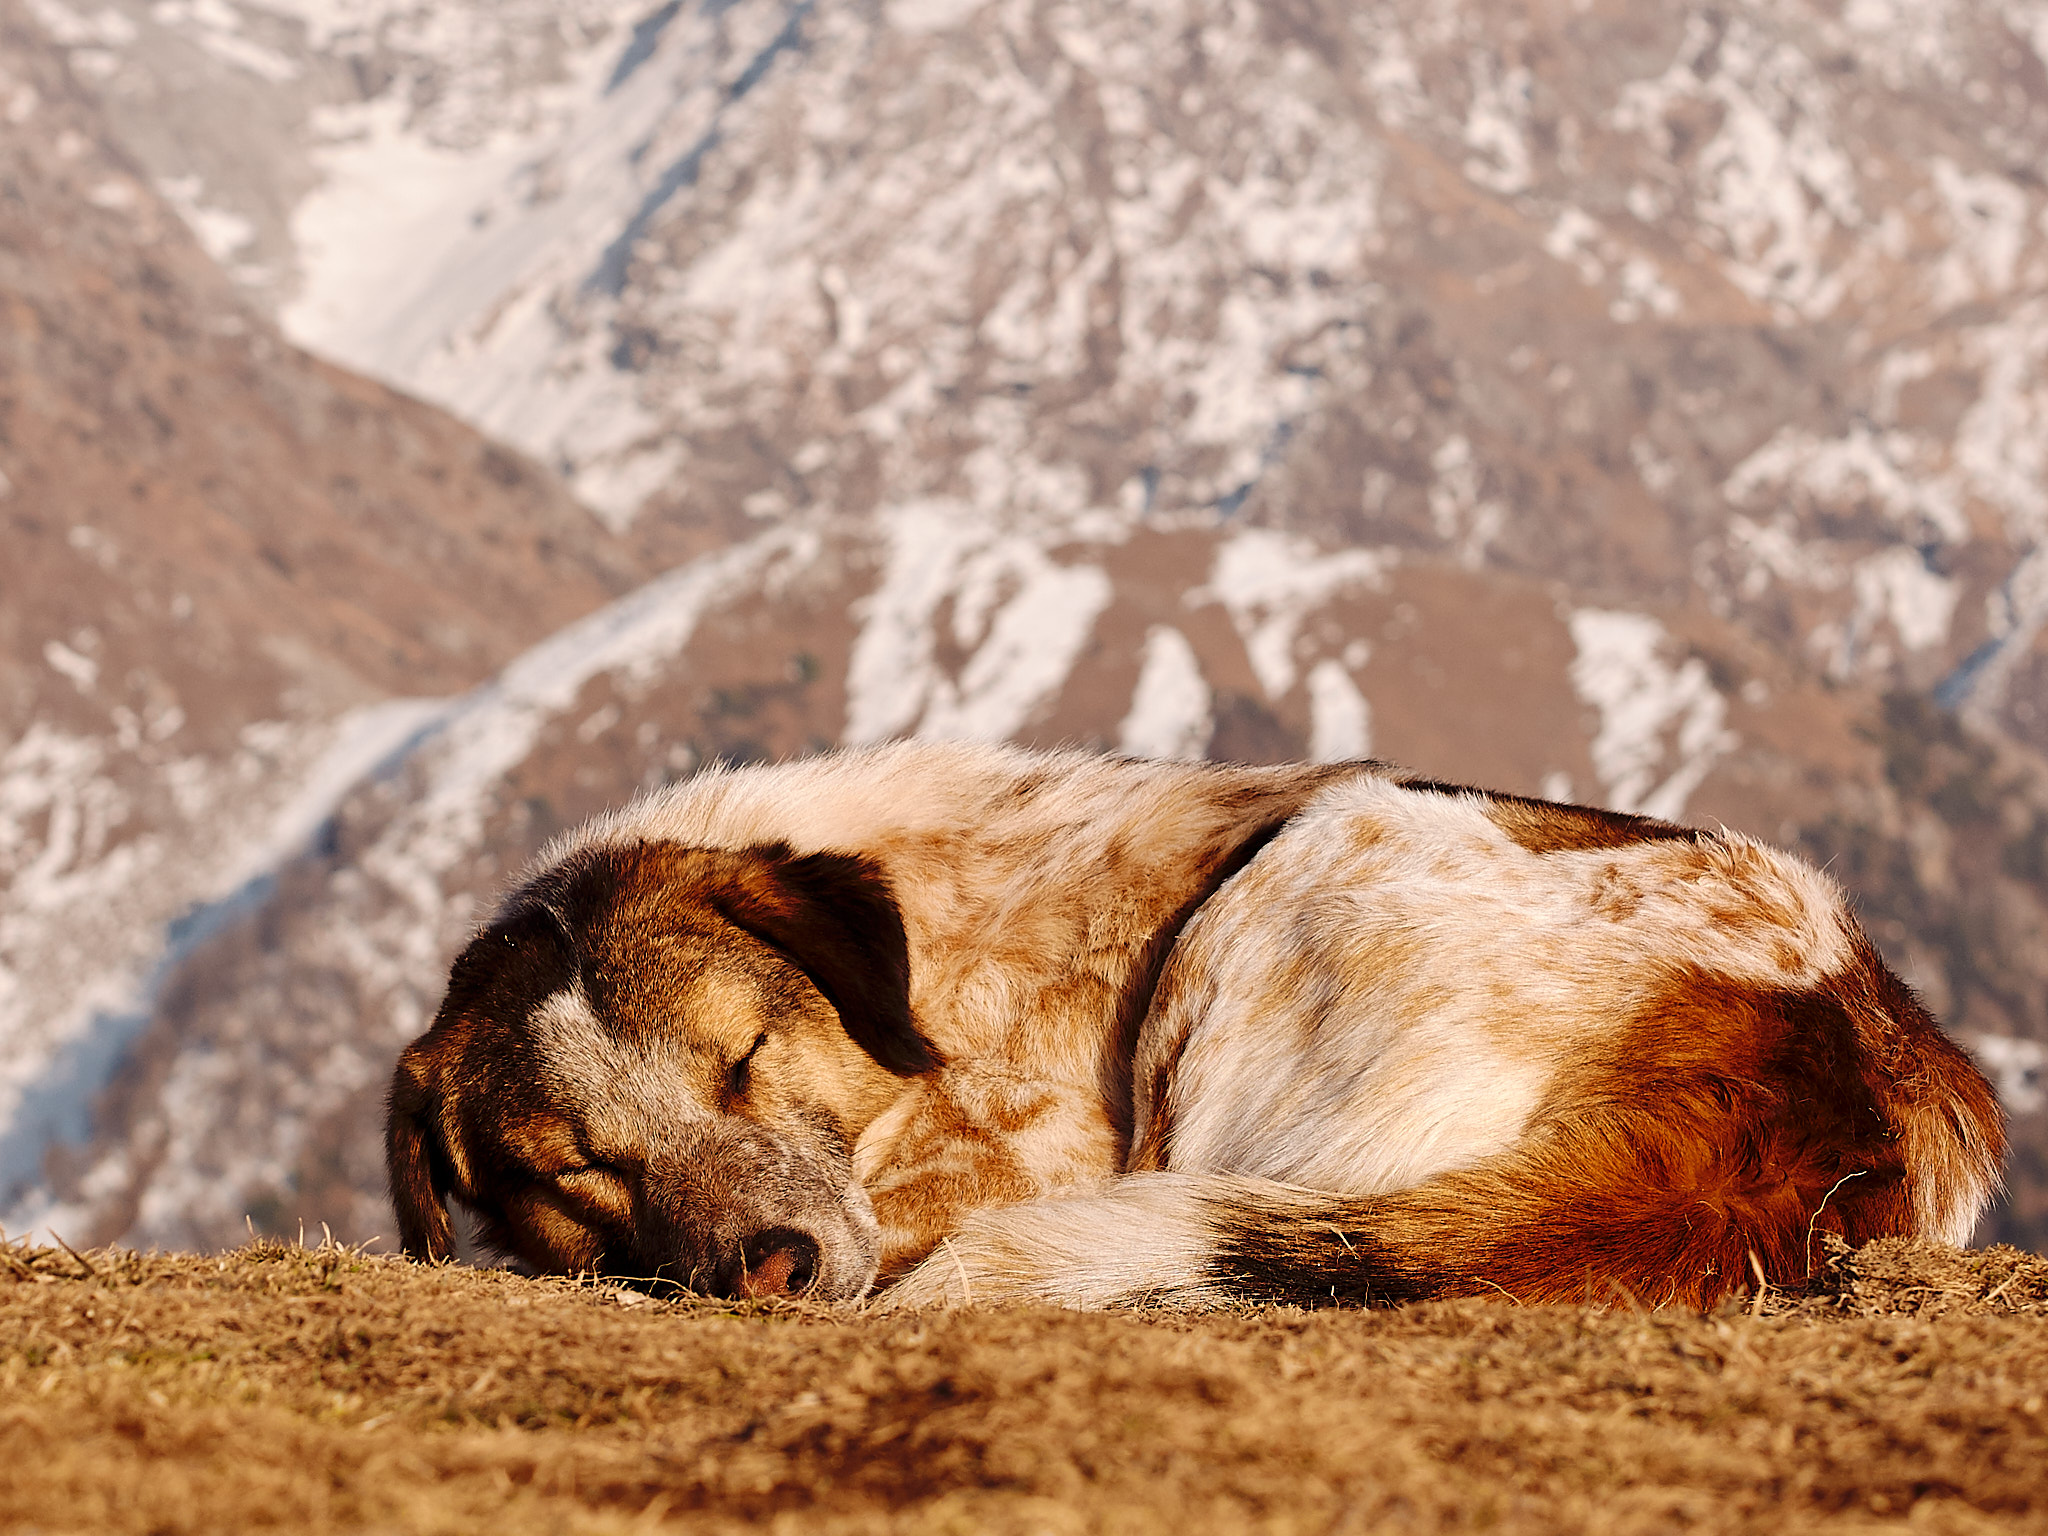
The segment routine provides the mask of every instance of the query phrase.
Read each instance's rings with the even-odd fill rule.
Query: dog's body
[[[1995,1179],[2003,1133],[1989,1086],[1882,964],[1829,881],[1795,859],[1740,839],[1636,818],[1403,780],[1379,765],[1261,768],[1159,763],[955,745],[904,746],[696,777],[558,843],[458,962],[440,1019],[399,1063],[390,1129],[393,1188],[408,1252],[446,1255],[450,1193],[481,1214],[487,1238],[539,1267],[661,1277],[723,1293],[861,1296],[879,1279],[899,1302],[1032,1298],[1083,1306],[1157,1298],[1396,1299],[1500,1290],[1529,1302],[1613,1295],[1705,1305],[1762,1271],[1776,1284],[1811,1273],[1822,1233],[1966,1237]]]

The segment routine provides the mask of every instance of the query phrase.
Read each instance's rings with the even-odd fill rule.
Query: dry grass
[[[488,1532],[705,1530],[1118,1532],[1735,1531],[1998,1531],[2048,1527],[2048,1260],[2006,1249],[1970,1254],[1893,1242],[1838,1256],[1824,1291],[1715,1315],[1453,1303],[1379,1312],[1164,1314],[955,1313],[884,1319],[777,1305],[737,1308],[459,1268],[425,1269],[348,1250],[262,1244],[222,1257],[0,1249],[0,1529],[177,1533],[257,1529]]]

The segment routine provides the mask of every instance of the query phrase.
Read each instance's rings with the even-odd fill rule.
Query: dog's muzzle
[[[636,1200],[633,1262],[639,1278],[730,1299],[803,1294],[828,1303],[856,1299],[872,1284],[879,1255],[879,1229],[868,1201],[846,1161],[792,1145],[750,1120],[727,1116],[690,1128],[648,1166]]]

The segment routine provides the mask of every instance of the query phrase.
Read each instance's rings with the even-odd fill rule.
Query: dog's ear
[[[718,894],[714,903],[729,922],[787,954],[809,977],[838,1012],[850,1037],[888,1071],[907,1077],[939,1066],[939,1055],[917,1030],[910,1010],[907,938],[899,909],[879,867],[866,858],[832,852],[795,856],[779,846],[762,849],[753,869]]]
[[[400,1055],[387,1104],[387,1164],[391,1199],[397,1215],[403,1251],[415,1260],[440,1261],[453,1257],[455,1243],[446,1203],[452,1183],[452,1170],[444,1145],[434,1059],[418,1040]]]

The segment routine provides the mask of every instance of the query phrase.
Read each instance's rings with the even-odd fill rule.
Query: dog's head
[[[852,1174],[852,1147],[862,1129],[901,1092],[901,1080],[937,1064],[910,1018],[906,934],[885,882],[869,861],[841,854],[795,855],[779,845],[727,852],[653,842],[582,849],[528,884],[458,957],[435,1025],[401,1055],[391,1093],[386,1150],[404,1250],[418,1258],[451,1254],[450,1196],[478,1214],[484,1241],[549,1272],[596,1272],[658,1280],[724,1296],[798,1293],[836,1301],[862,1295],[875,1275],[880,1235],[866,1196]]]

